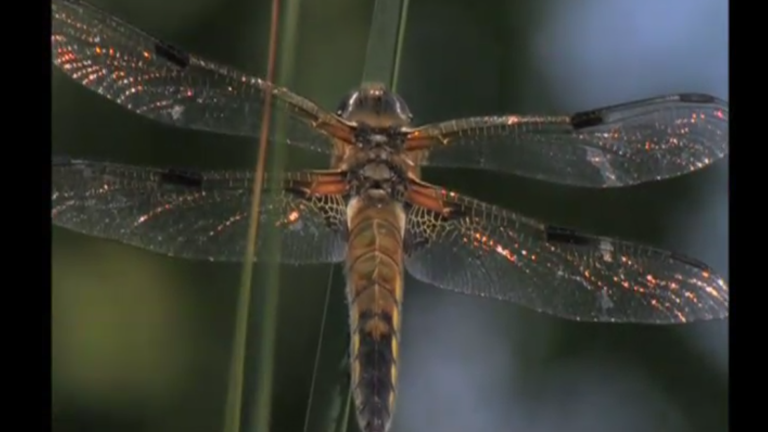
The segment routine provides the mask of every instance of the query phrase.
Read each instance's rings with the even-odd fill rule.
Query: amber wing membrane
[[[405,267],[416,278],[442,288],[469,294],[511,301],[539,311],[574,320],[593,321],[656,323],[662,324],[721,318],[728,316],[728,288],[726,282],[704,263],[675,253],[609,238],[579,233],[573,230],[544,224],[511,212],[435,187],[425,186],[423,193],[443,207],[411,205],[407,215]]]
[[[86,3],[76,0],[52,0],[52,61],[64,73],[84,86],[136,113],[158,121],[176,126],[225,134],[258,137],[261,126],[265,96],[271,92],[272,113],[276,116],[286,115],[287,120],[283,142],[317,151],[332,152],[332,144],[322,131],[341,135],[348,129],[339,118],[320,109],[313,103],[286,90],[259,79],[182,51]]]
[[[201,172],[148,168],[63,158],[56,158],[52,164],[52,221],[56,225],[96,237],[114,240],[163,254],[184,258],[215,261],[243,261],[247,241],[253,173],[248,171],[215,171]],[[341,195],[306,193],[311,186],[323,180],[324,174],[301,172],[285,175],[278,179],[268,179],[261,201],[256,256],[257,261],[273,261],[298,264],[339,262],[345,258],[347,234],[345,204]],[[281,254],[277,256],[263,245],[267,235],[274,235],[281,243]]]
[[[728,134],[729,108],[725,101],[704,94],[680,94],[659,97],[602,108],[567,116],[546,116],[514,115],[479,117],[447,121],[411,130],[406,148],[426,166],[466,167],[500,171],[557,183],[587,187],[613,187],[630,185],[682,175],[704,167],[728,154]]]

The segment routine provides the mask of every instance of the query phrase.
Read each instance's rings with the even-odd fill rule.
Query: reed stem
[[[400,63],[409,0],[376,0],[374,8],[372,21],[368,39],[363,76],[363,82],[378,82],[385,83],[394,91],[397,85]]]
[[[241,276],[236,318],[236,323],[224,432],[238,432],[241,426],[243,390],[251,292],[252,272],[258,235],[258,221],[267,157],[270,156],[269,173],[273,178],[281,176],[284,164],[284,148],[278,145],[267,155],[267,145],[270,134],[272,100],[269,92],[265,98],[257,165],[255,170],[247,244]],[[257,313],[260,320],[258,339],[257,389],[253,419],[250,430],[258,432],[265,432],[269,430],[274,362],[274,352],[279,294],[279,272],[276,264],[262,264],[259,277],[263,295]],[[284,25],[280,27],[280,0],[273,0],[270,25],[269,52],[266,81],[284,85],[292,79],[295,41],[298,33],[297,27],[299,0],[285,0]],[[279,240],[268,234],[263,240],[264,248],[277,255],[281,254]],[[274,137],[279,141],[284,135],[284,118],[278,115],[274,122]],[[278,47],[278,27],[281,34],[279,40],[280,64],[276,66]],[[276,67],[280,71],[276,80],[275,75]]]

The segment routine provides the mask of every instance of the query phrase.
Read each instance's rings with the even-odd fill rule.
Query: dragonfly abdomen
[[[393,414],[396,392],[400,313],[403,290],[402,241],[402,211],[396,202],[389,206],[374,208],[359,207],[359,211],[353,211],[350,218],[350,234],[347,258],[347,291],[350,310],[351,342],[350,352],[351,364],[351,381],[359,425],[363,432],[386,432]]]

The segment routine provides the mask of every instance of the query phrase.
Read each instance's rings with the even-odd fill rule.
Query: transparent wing
[[[674,323],[727,317],[729,292],[726,282],[705,264],[678,254],[609,238],[583,234],[567,229],[544,224],[481,202],[424,184],[418,192],[407,215],[405,267],[417,278],[442,288],[469,294],[511,301],[539,311],[574,320],[655,323]]]
[[[148,168],[60,158],[54,160],[52,166],[52,220],[54,224],[88,235],[114,240],[163,254],[184,258],[217,261],[242,261],[246,247],[253,180],[253,173],[246,171],[220,171],[198,172]],[[309,190],[313,185],[334,183],[338,178],[331,172],[301,172],[287,174],[281,179],[269,181],[262,195],[256,253],[257,261],[277,261],[287,263],[326,263],[342,261],[346,255],[346,222],[345,204],[341,194],[318,194]],[[265,247],[263,240],[269,234],[275,235],[281,242],[281,256],[274,256],[274,251]]]
[[[460,119],[425,126],[411,131],[406,147],[415,158],[430,166],[463,167],[496,170],[547,181],[585,187],[611,187],[624,186],[681,175],[702,168],[727,155],[729,110],[726,102],[711,96],[700,94],[681,94],[654,98],[607,107],[568,116],[521,116],[513,115]]]
[[[137,29],[84,2],[77,0],[52,0],[52,61],[63,72],[84,86],[136,113],[161,122],[181,127],[234,135],[257,137],[261,128],[265,97],[270,93],[274,115],[286,115],[286,141],[291,144],[319,151],[332,152],[332,144],[326,134],[344,134],[348,128],[339,118],[320,109],[315,104],[280,87],[184,52]]]

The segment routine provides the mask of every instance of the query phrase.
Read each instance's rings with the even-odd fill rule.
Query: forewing
[[[521,116],[515,115],[480,117],[455,120],[425,126],[410,132],[406,146],[414,158],[430,166],[464,167],[495,170],[562,184],[590,187],[610,187],[625,186],[682,175],[704,167],[724,157],[728,152],[728,132],[729,110],[727,102],[708,95],[696,94],[680,94],[654,98],[582,112],[569,116]]]
[[[322,110],[308,100],[267,82],[185,52],[149,35],[134,27],[84,2],[77,0],[52,0],[52,61],[63,72],[84,86],[132,111],[154,120],[180,127],[241,136],[258,137],[261,128],[265,99],[271,92],[272,113],[287,117],[284,142],[317,151],[331,152],[333,148],[327,134],[345,135],[349,129],[339,118]]]
[[[182,258],[215,261],[242,261],[246,250],[253,178],[253,173],[248,171],[218,171],[200,172],[150,168],[59,158],[52,163],[52,220],[54,224],[88,235],[114,240],[163,254]],[[285,263],[328,263],[342,261],[346,254],[346,217],[344,200],[340,194],[314,194],[306,192],[313,183],[322,182],[326,175],[301,172],[288,174],[279,179],[268,179],[261,198],[256,256],[257,261],[277,261]],[[266,247],[264,240],[269,234],[281,241],[281,254],[276,256],[273,250]]]
[[[705,264],[675,253],[609,238],[578,233],[572,230],[548,225],[478,201],[436,188],[424,187],[417,204],[412,204],[407,214],[405,267],[417,278],[442,288],[469,294],[511,301],[542,312],[573,320],[654,323],[676,323],[728,317],[728,288],[726,282]]]

